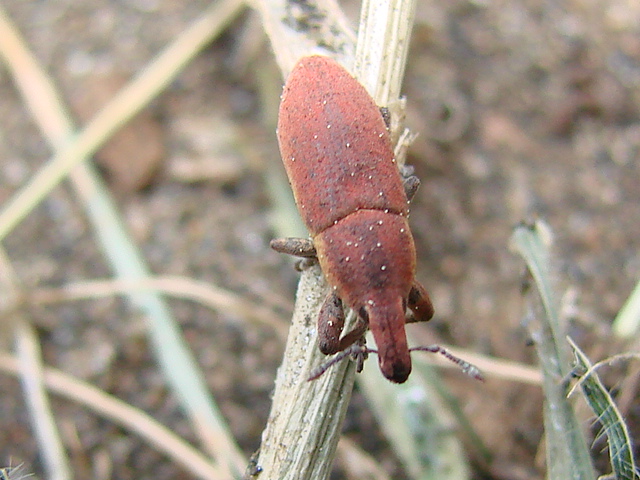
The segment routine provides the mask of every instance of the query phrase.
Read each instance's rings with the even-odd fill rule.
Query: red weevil
[[[363,86],[332,58],[321,56],[311,56],[300,59],[287,79],[280,106],[277,131],[281,155],[301,215],[312,236],[312,242],[293,239],[271,242],[276,250],[300,256],[316,256],[332,290],[321,307],[318,320],[319,347],[324,354],[333,354],[345,349],[361,338],[368,325],[378,346],[379,368],[387,379],[399,383],[405,382],[411,371],[411,361],[405,330],[407,306],[414,312],[413,321],[427,321],[433,316],[433,307],[424,287],[415,281],[416,252],[408,221],[408,200],[400,173],[395,162],[392,143],[380,110]],[[353,330],[341,337],[344,321],[343,303],[358,313],[358,321]]]

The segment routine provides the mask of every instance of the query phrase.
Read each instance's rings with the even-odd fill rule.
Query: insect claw
[[[307,380],[308,381],[316,380],[318,378],[334,365],[348,357],[352,357],[356,362],[356,370],[359,374],[363,368],[364,362],[367,358],[369,353],[373,353],[378,354],[377,350],[368,348],[364,344],[358,342],[341,351],[327,361],[312,370]]]

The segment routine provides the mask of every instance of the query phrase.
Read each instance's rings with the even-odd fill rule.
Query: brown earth
[[[538,216],[548,221],[555,234],[555,273],[574,336],[595,361],[625,349],[611,339],[610,324],[640,276],[640,6],[624,0],[568,2],[459,1],[419,4],[404,90],[409,102],[409,126],[420,134],[408,159],[423,182],[412,206],[411,222],[418,248],[418,278],[431,290],[437,311],[430,325],[411,326],[413,333],[500,358],[533,364],[535,357],[522,324],[521,261],[507,248],[512,227],[520,221]],[[277,87],[264,105],[264,87],[281,83],[253,13],[236,22],[227,33],[197,58],[118,141],[97,156],[129,227],[154,272],[196,278],[240,294],[250,304],[272,307],[287,323],[297,277],[289,260],[267,249],[273,234],[265,171],[280,167],[274,132]],[[86,120],[109,95],[188,25],[210,2],[162,0],[119,2],[105,0],[28,2],[9,0],[3,5],[76,113]],[[119,297],[30,308],[47,363],[90,382],[151,414],[186,439],[195,440],[173,396],[169,394],[144,336],[142,319]],[[213,311],[186,301],[170,300],[175,313],[236,438],[247,455],[257,448],[270,406],[269,395],[284,343],[273,331],[232,314]],[[111,276],[86,219],[69,186],[60,186],[3,243],[26,290]],[[540,389],[490,378],[483,386],[453,380],[451,385],[496,459],[490,471],[477,467],[476,478],[543,478],[538,449],[543,432]],[[53,396],[53,406],[78,478],[186,478],[184,473],[142,441],[79,406]],[[4,202],[52,154],[15,89],[7,69],[0,69],[0,202]],[[24,462],[28,471],[43,474],[18,381],[0,375],[0,464]],[[359,392],[355,394],[344,431],[383,464],[394,478],[405,478]],[[634,400],[623,409],[634,437],[640,439],[640,405]],[[606,378],[610,387],[619,387],[629,373],[622,370]],[[600,468],[607,469],[600,442],[593,449]],[[339,467],[334,478],[347,478]]]

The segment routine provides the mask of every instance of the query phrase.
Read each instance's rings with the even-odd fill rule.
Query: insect
[[[363,86],[332,58],[321,56],[310,56],[300,59],[287,79],[280,105],[277,132],[281,155],[299,211],[313,239],[281,239],[272,241],[272,247],[281,252],[303,257],[317,257],[322,270],[332,288],[320,309],[318,320],[319,348],[325,355],[354,350],[367,329],[371,330],[378,347],[379,367],[386,378],[395,383],[405,382],[411,371],[411,359],[405,331],[406,321],[428,321],[435,312],[425,288],[415,280],[416,256],[414,241],[408,224],[409,202],[395,159],[390,136],[380,110]],[[354,309],[359,318],[352,330],[342,335],[345,321],[344,306]],[[407,319],[407,307],[414,313]]]

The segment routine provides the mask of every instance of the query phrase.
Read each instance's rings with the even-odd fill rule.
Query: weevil
[[[348,71],[331,58],[323,56],[309,56],[299,60],[288,77],[283,92],[279,111],[277,133],[280,151],[299,211],[313,240],[295,239],[273,240],[272,247],[281,252],[304,257],[317,257],[321,268],[332,289],[320,309],[318,319],[319,348],[325,354],[334,354],[344,350],[361,339],[367,328],[371,330],[378,347],[379,367],[386,378],[395,383],[405,382],[411,371],[411,360],[405,330],[406,321],[427,321],[433,316],[434,310],[426,289],[415,280],[416,256],[414,241],[408,224],[409,202],[395,159],[390,136],[380,110],[366,90]],[[344,306],[357,311],[358,319],[352,330],[342,335],[345,321]],[[411,189],[415,191],[415,182],[407,182]],[[414,315],[406,317],[407,307]]]

